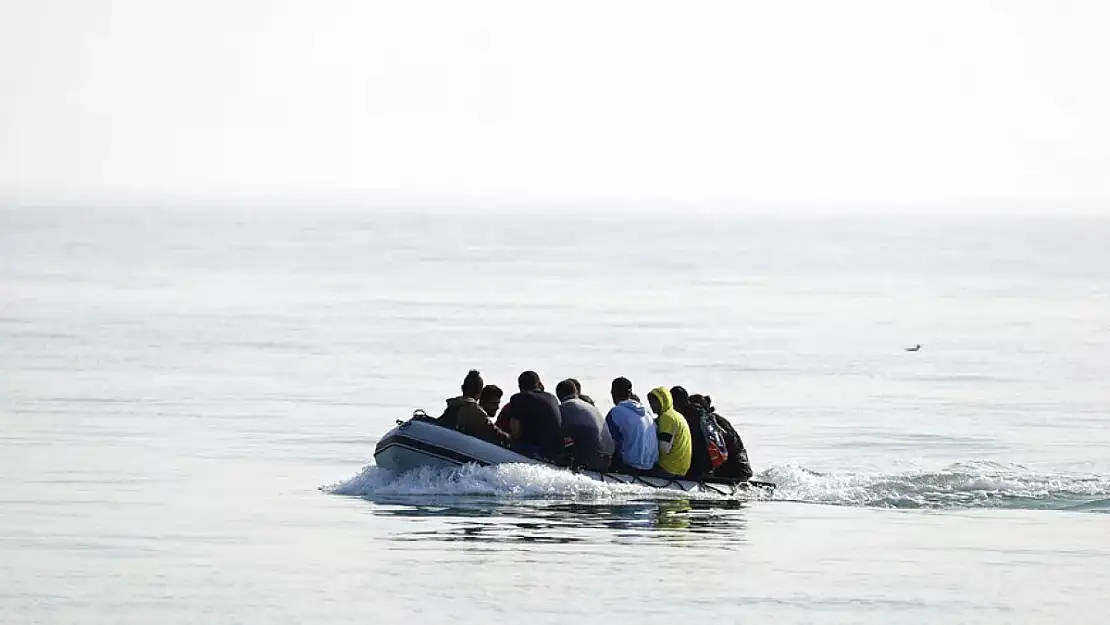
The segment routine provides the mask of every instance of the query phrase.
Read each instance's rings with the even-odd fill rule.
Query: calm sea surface
[[[334,210],[0,209],[0,609],[6,623],[531,623],[1002,623],[1104,623],[1110,594],[1110,218],[951,216],[810,218],[765,216],[433,213],[387,214]],[[373,444],[390,427],[418,407],[437,414],[471,366],[508,390],[522,369],[537,369],[549,384],[575,376],[595,398],[605,397],[610,378],[625,374],[639,389],[676,384],[710,395],[743,434],[759,477],[780,484],[771,500],[690,499],[633,488],[604,486],[553,470],[515,466],[396,476],[373,466]]]

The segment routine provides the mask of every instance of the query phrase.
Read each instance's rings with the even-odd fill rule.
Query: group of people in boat
[[[717,412],[709,395],[688,394],[682,386],[653,388],[648,394],[648,405],[644,406],[627,377],[613,379],[610,390],[613,406],[604,417],[592,398],[582,393],[580,382],[570,377],[558,383],[553,394],[546,391],[538,373],[526,370],[518,378],[518,390],[502,408],[503,391],[495,385],[486,385],[479,371],[470,369],[461,386],[462,395],[447,400],[447,408],[436,421],[461,432],[566,467],[685,479],[725,478],[746,480],[753,475],[743,442],[731,423]]]

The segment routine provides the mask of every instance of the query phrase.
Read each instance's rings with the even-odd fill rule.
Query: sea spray
[[[610,501],[656,499],[761,499],[844,506],[907,509],[956,509],[979,508],[1045,509],[1104,511],[1110,494],[1110,478],[1090,475],[1038,472],[1022,466],[985,462],[964,462],[933,472],[923,471],[871,474],[822,474],[794,464],[775,466],[758,474],[755,478],[778,484],[772,496],[757,490],[731,497],[709,493],[686,493],[630,484],[604,483],[559,469],[537,465],[511,464],[486,467],[467,465],[454,469],[424,468],[400,474],[370,464],[354,477],[321,487],[322,492],[373,499],[386,498],[393,500],[409,497],[490,497],[500,499],[536,499],[582,501]]]
[[[397,474],[374,465],[367,465],[357,476],[320,488],[326,492],[341,495],[366,497],[429,496],[488,496],[501,498],[579,500],[599,501],[637,499],[673,499],[678,498],[717,499],[736,498],[712,493],[687,493],[680,491],[651,488],[643,485],[602,482],[561,469],[531,464],[506,464],[486,467],[467,465],[454,469],[435,469],[426,467],[401,474]],[[743,494],[738,497],[749,498]]]
[[[935,472],[920,471],[883,474],[826,474],[814,472],[797,465],[786,465],[774,467],[760,474],[759,478],[778,483],[774,499],[835,505],[889,508],[1026,508],[1067,509],[1084,502],[1110,497],[1110,478],[1076,474],[1038,472],[1020,465],[1009,465],[990,462],[965,462],[954,464]]]

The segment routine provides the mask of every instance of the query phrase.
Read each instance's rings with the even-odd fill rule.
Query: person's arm
[[[666,454],[670,452],[673,445],[675,424],[673,419],[660,419],[657,425],[657,429],[658,445],[660,454]],[[669,429],[665,429],[664,424],[666,420],[666,425]]]
[[[497,426],[491,419],[492,415],[486,415],[485,411],[479,407],[479,411],[483,417],[480,428],[485,432],[487,440],[506,444],[511,441],[509,434]]]
[[[508,442],[509,437],[504,431],[500,429],[490,421],[488,416],[482,408],[476,405],[470,409],[465,411],[465,421],[462,422],[464,432],[490,442],[500,443],[503,442]],[[460,420],[463,421],[463,415],[460,415]]]
[[[482,429],[485,433],[485,438],[491,442],[508,443],[511,439],[509,434],[505,432],[489,421],[485,420],[482,426]]]
[[[609,411],[605,419],[606,425],[614,442],[615,452],[613,453],[618,453],[621,447],[622,437],[620,429],[617,425],[613,417],[614,408]]]
[[[508,430],[511,440],[518,441],[523,438],[523,434],[521,422],[514,413],[512,399],[502,411],[502,415],[507,417]]]
[[[502,407],[497,416],[495,423],[496,427],[503,431],[509,431],[510,427],[510,404],[507,403],[506,405]]]

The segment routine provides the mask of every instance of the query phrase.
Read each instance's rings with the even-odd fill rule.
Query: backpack
[[[705,438],[709,462],[709,471],[716,469],[727,461],[729,457],[727,438],[724,433],[709,413],[702,410],[699,416],[700,425]]]
[[[728,462],[717,472],[717,476],[742,479],[750,479],[753,474],[747,452],[739,435],[728,420],[715,412],[712,412],[712,417],[726,437],[729,453]]]

